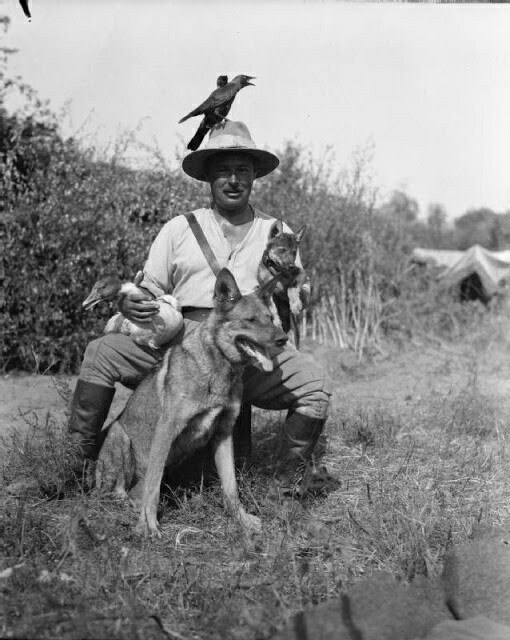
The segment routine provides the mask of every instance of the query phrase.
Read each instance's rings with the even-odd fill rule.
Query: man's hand
[[[159,312],[159,304],[156,302],[151,300],[147,300],[147,296],[141,293],[134,293],[132,294],[128,294],[121,299],[119,303],[119,309],[124,316],[129,320],[141,323],[145,323],[150,322],[151,318]]]

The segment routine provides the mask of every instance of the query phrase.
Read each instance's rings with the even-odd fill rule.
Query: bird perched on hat
[[[187,146],[188,149],[194,151],[198,149],[204,138],[213,126],[220,123],[228,113],[230,106],[227,107],[229,108],[217,109],[205,115],[198,129],[193,137],[189,142]],[[220,75],[217,79],[217,87],[219,88],[225,86],[228,82],[228,76],[224,75]]]
[[[181,123],[192,117],[204,114],[204,118],[197,132],[188,145],[188,149],[192,150],[196,150],[209,130],[214,126],[222,121],[228,114],[237,93],[243,88],[247,86],[255,86],[249,81],[256,78],[251,76],[243,75],[238,75],[232,81],[224,83],[228,78],[225,76],[219,76],[217,83],[218,87],[203,103],[189,113],[178,122]]]

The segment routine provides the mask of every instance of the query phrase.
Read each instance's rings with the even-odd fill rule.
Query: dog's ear
[[[229,312],[242,296],[234,277],[230,271],[226,268],[222,268],[218,274],[215,285],[213,300],[215,308],[223,312]]]
[[[275,290],[277,285],[281,278],[279,276],[275,276],[266,282],[261,286],[257,289],[257,293],[260,298],[267,304],[270,300]]]
[[[283,234],[283,225],[282,220],[278,219],[272,224],[272,225],[269,232],[269,240],[271,240]]]
[[[295,237],[297,244],[300,244],[306,230],[306,225],[304,225],[295,235]]]

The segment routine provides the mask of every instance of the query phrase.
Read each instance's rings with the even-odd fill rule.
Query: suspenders
[[[217,276],[220,270],[220,267],[216,258],[193,212],[184,214],[195,237],[209,265],[215,276]]]

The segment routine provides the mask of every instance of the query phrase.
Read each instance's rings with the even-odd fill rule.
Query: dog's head
[[[268,307],[268,302],[278,281],[275,277],[254,293],[242,296],[231,272],[224,267],[217,276],[214,294],[214,311],[213,318],[216,344],[225,357],[231,362],[242,364],[253,364],[265,371],[272,371],[273,367],[272,357],[287,341],[287,335],[280,329],[273,324],[271,312]]]
[[[262,259],[265,265],[273,275],[282,275],[288,277],[294,277],[299,273],[299,269],[295,264],[297,253],[307,226],[303,226],[297,233],[288,233],[283,231],[283,224],[281,220],[276,220],[271,227],[269,233],[267,246]]]

